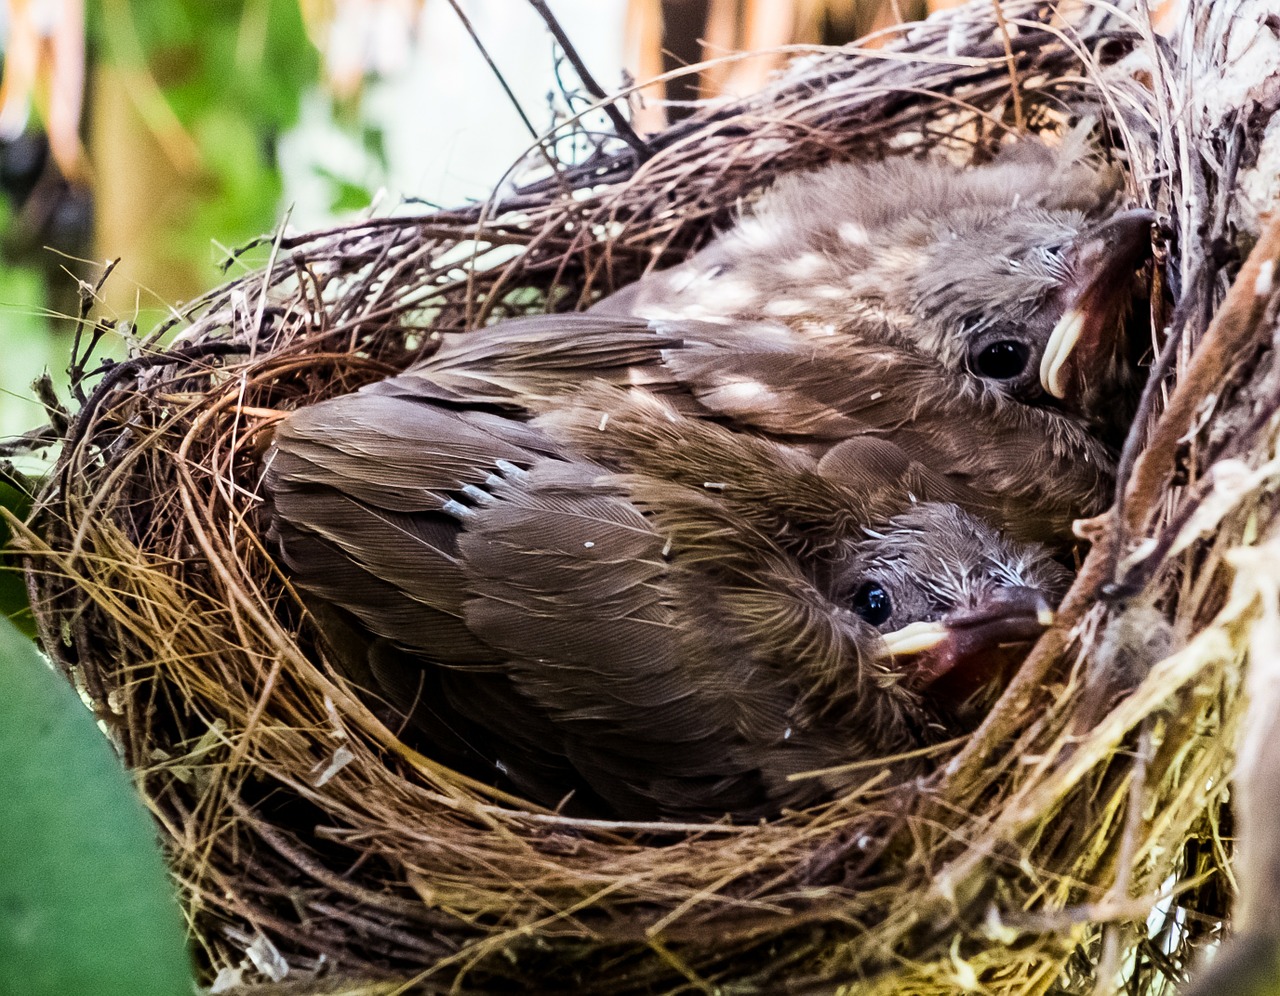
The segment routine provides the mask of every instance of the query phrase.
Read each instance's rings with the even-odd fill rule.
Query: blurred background
[[[118,323],[103,352],[122,356],[132,329],[148,329],[180,303],[223,280],[229,251],[277,228],[313,229],[365,212],[411,211],[485,198],[540,132],[591,104],[540,15],[527,0],[7,0],[0,14],[0,403],[0,438],[32,428],[45,419],[29,385],[44,370],[64,382],[81,282],[96,283],[106,259],[121,259],[101,293],[97,312]],[[547,5],[603,89],[612,92],[635,80],[660,80],[633,93],[629,113],[639,131],[654,131],[689,111],[691,101],[750,92],[781,66],[781,57],[765,55],[679,72],[724,55],[792,44],[840,44],[953,5],[957,0],[549,0]]]

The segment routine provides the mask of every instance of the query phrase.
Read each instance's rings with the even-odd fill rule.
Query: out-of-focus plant
[[[160,153],[141,165],[160,175],[167,170],[171,184],[183,192],[182,204],[170,199],[166,205],[169,224],[161,251],[181,255],[202,264],[204,282],[213,280],[211,245],[235,246],[271,229],[280,209],[281,181],[275,158],[275,138],[297,120],[303,94],[318,78],[319,58],[304,29],[296,0],[241,0],[211,4],[203,0],[101,0],[90,9],[89,32],[98,67],[94,84],[100,87],[120,86],[127,101],[121,116],[133,113]],[[96,122],[90,149],[99,194],[134,188],[109,184],[108,171],[130,168],[129,128],[106,129]],[[99,228],[104,243],[118,235]],[[116,105],[98,101],[95,113]],[[141,213],[146,203],[132,206]]]
[[[56,996],[77,993],[101,996],[177,996],[193,991],[181,915],[157,845],[155,829],[134,792],[130,779],[71,686],[44,663],[29,640],[0,618],[0,797],[5,800],[0,822],[0,996]]]
[[[273,229],[280,212],[282,183],[275,159],[276,137],[297,120],[304,92],[318,80],[320,59],[303,26],[297,0],[96,0],[10,0],[0,101],[0,334],[7,347],[0,378],[0,437],[41,422],[42,408],[31,400],[28,384],[46,368],[64,384],[72,316],[78,311],[79,279],[93,279],[103,257],[123,256],[126,260],[105,290],[104,308],[130,320],[138,308],[163,309],[216,283],[224,253],[214,246],[234,247]],[[8,564],[0,563],[0,614],[12,614],[22,591]],[[0,503],[12,508],[19,499],[0,490]],[[107,341],[107,352],[120,352],[124,343]]]
[[[754,91],[785,64],[788,55],[771,50],[790,45],[841,45],[870,35],[870,45],[883,43],[884,32],[969,0],[628,0],[627,64],[635,78],[642,81],[710,61],[701,70],[642,89],[634,114],[640,131],[658,131],[670,116],[679,116],[682,108],[663,106],[662,100],[684,101],[728,95],[742,96]],[[1156,28],[1171,27],[1183,0],[1152,0]],[[720,57],[747,52],[762,52],[759,56],[714,63]]]
[[[411,59],[414,38],[425,0],[297,0],[315,46],[323,53],[325,86],[337,100],[345,102],[357,98],[368,78],[403,71]]]
[[[839,45],[875,31],[918,19],[935,10],[955,5],[960,0],[702,0],[692,3],[681,0],[628,0],[628,63],[637,79],[643,80],[690,65],[710,63],[695,74],[681,75],[642,92],[648,98],[635,109],[640,130],[651,131],[662,127],[673,110],[678,117],[681,108],[664,108],[660,102],[664,98],[678,102],[727,95],[744,95],[755,90],[784,65],[787,55],[770,50],[789,45]],[[723,56],[752,51],[764,54],[746,59],[714,62]]]

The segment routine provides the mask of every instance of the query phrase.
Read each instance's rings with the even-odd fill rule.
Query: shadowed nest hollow
[[[1151,993],[1182,977],[1197,949],[1221,938],[1233,894],[1228,797],[1251,636],[1273,616],[1276,579],[1273,446],[1280,385],[1270,354],[1280,296],[1272,281],[1280,234],[1266,226],[1279,47],[1264,4],[1194,2],[1178,34],[1157,36],[1143,5],[1011,3],[978,3],[884,35],[877,47],[809,51],[757,96],[707,107],[640,146],[608,138],[580,165],[555,165],[556,148],[585,134],[570,120],[518,168],[500,198],[460,210],[377,218],[269,241],[267,263],[200,299],[143,340],[130,360],[98,370],[62,438],[58,463],[21,538],[43,646],[84,692],[140,781],[179,883],[204,978],[219,991],[722,993],[830,992],[1090,993],[1097,972]],[[816,809],[756,825],[648,826],[575,819],[531,808],[416,754],[336,670],[266,540],[260,460],[280,414],[391,374],[433,349],[433,332],[471,328],[512,315],[578,308],[699,246],[777,175],[837,160],[931,153],[980,162],[1019,130],[1055,137],[1085,117],[1095,120],[1099,152],[1125,167],[1131,199],[1160,211],[1169,235],[1156,269],[1170,306],[1156,308],[1153,376],[1120,469],[1122,503],[1086,526],[1092,545],[1058,617],[980,728],[921,780],[896,786],[877,781]]]

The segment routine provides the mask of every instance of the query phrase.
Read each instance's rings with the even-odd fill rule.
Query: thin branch
[[[530,5],[540,15],[577,74],[583,86],[594,99],[601,102],[602,109],[612,122],[620,138],[632,148],[641,163],[648,161],[654,154],[650,146],[639,137],[625,117],[594,78],[560,24],[544,0],[529,0]]]
[[[992,0],[994,13],[1004,46],[1006,62],[1010,79],[1010,90],[1013,106],[1016,130],[1020,135],[1025,129],[1025,120],[1015,58],[1008,26],[1002,7],[1001,0]]]
[[[1145,824],[1147,776],[1153,753],[1151,718],[1147,717],[1141,724],[1137,750],[1132,764],[1123,832],[1120,841],[1120,854],[1116,864],[1116,876],[1105,900],[1120,906],[1131,900],[1130,891],[1133,879],[1133,866]],[[1102,950],[1096,967],[1094,996],[1108,996],[1116,991],[1116,979],[1119,973],[1121,960],[1122,923],[1113,921],[1106,924],[1103,934]],[[1146,919],[1140,915],[1136,919]]]
[[[51,377],[46,371],[32,383],[32,389],[37,399],[45,409],[47,417],[54,431],[60,435],[65,434],[71,422],[71,416],[68,410],[60,401]]]
[[[17,436],[0,439],[0,458],[28,455],[56,444],[61,437],[54,426],[51,424],[38,427]]]
[[[106,262],[97,281],[93,284],[78,278],[79,304],[70,363],[67,370],[71,391],[76,401],[82,405],[87,401],[83,385],[86,364],[109,327],[101,321],[94,323],[88,346],[82,346],[83,333],[88,323],[88,317],[100,291],[121,259],[117,258]]]
[[[527,115],[515,94],[480,38],[472,23],[463,10],[457,0],[448,0],[451,6],[483,58],[501,87],[529,133],[535,140],[539,140],[539,133]]]
[[[1250,341],[1256,321],[1272,291],[1280,258],[1280,218],[1268,226],[1244,265],[1195,353],[1190,368],[1173,393],[1145,451],[1136,460],[1126,496],[1129,507],[1127,517],[1129,528],[1140,528],[1143,520],[1151,511],[1154,496],[1162,493],[1163,484],[1173,469],[1180,441],[1192,424],[1196,411]]]
[[[1126,511],[1129,483],[1163,384],[1174,365],[1190,317],[1191,305],[1208,288],[1202,286],[1205,269],[1202,262],[1186,285],[1183,296],[1176,305],[1167,337],[1155,362],[1150,368],[1131,427],[1123,445],[1116,473],[1116,494],[1110,530],[1106,540],[1111,567],[1108,581],[1104,583],[1104,593],[1111,597],[1119,596],[1120,581],[1116,575],[1128,534]]]
[[[521,104],[480,38],[472,23],[456,0],[449,0],[450,4],[495,77],[533,139],[533,146],[546,162],[558,187],[567,190],[562,167],[552,153],[543,137],[537,130],[525,112]],[[494,195],[484,201],[480,222],[485,219],[502,184],[495,185]],[[471,301],[474,296],[471,292],[472,278],[469,270],[468,281],[468,313],[470,313]]]

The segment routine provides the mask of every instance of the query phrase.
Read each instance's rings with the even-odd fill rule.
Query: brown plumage
[[[862,460],[908,464],[914,468],[911,484],[918,498],[958,503],[1018,538],[1054,542],[1069,540],[1072,519],[1101,512],[1109,499],[1113,468],[1113,453],[1081,422],[1051,409],[1026,404],[952,374],[918,351],[840,335],[817,344],[803,333],[773,322],[720,323],[645,320],[588,313],[512,320],[472,332],[444,336],[438,352],[397,379],[412,389],[454,404],[487,405],[531,415],[556,410],[585,383],[595,381],[659,393],[686,414],[715,420],[740,432],[787,443],[855,476]]]
[[[553,807],[569,794],[575,811],[632,818],[755,818],[816,801],[867,772],[790,780],[791,774],[911,750],[954,732],[953,707],[929,694],[940,678],[981,665],[986,645],[1034,636],[1038,613],[1059,591],[1066,573],[1040,548],[1012,543],[952,504],[916,504],[907,496],[923,469],[866,454],[829,476],[809,452],[681,414],[654,394],[599,385],[531,422],[438,397],[457,390],[418,376],[399,377],[292,414],[279,428],[266,473],[275,533],[296,582],[313,595],[322,624],[353,675],[406,713],[436,755]],[[902,775],[920,761],[885,761]],[[885,651],[896,644],[912,654],[894,657]]]
[[[937,361],[953,380],[1053,411],[1112,444],[1119,442],[1136,399],[1139,358],[1150,342],[1139,316],[1132,329],[1126,319],[1141,288],[1133,272],[1150,254],[1152,213],[1117,210],[1119,173],[1083,161],[1082,134],[1070,136],[1058,150],[1029,139],[1011,146],[990,165],[962,170],[944,162],[901,159],[833,166],[780,179],[744,218],[681,266],[651,274],[596,306],[599,312],[662,319],[720,322],[739,327],[761,319],[780,322],[813,339],[816,349],[848,337],[917,351]]]
[[[683,266],[650,276],[586,314],[527,318],[442,338],[437,352],[401,375],[291,415],[280,427],[265,479],[282,554],[348,671],[406,715],[440,758],[514,788],[545,805],[630,818],[762,817],[819,800],[867,773],[790,776],[880,757],[901,776],[922,763],[898,756],[957,732],[966,709],[997,684],[1004,645],[1033,638],[1067,574],[1036,541],[1063,543],[1074,518],[1100,512],[1109,498],[1115,443],[1136,376],[1138,344],[1123,322],[1150,230],[1149,214],[1114,212],[1115,178],[1025,142],[987,167],[969,171],[906,161],[834,168],[780,182],[744,220]]]

